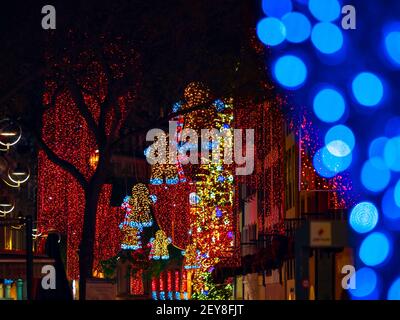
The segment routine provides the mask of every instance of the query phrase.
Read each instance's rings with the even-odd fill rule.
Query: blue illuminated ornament
[[[173,113],[177,113],[180,109],[181,111],[182,106],[182,102],[177,102],[173,104],[172,111]]]
[[[218,99],[214,101],[213,104],[218,112],[219,112],[223,111],[226,107],[223,101],[219,99]]]

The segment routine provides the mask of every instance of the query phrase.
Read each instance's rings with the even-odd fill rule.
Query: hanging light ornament
[[[18,143],[21,138],[22,134],[22,132],[21,128],[9,119],[4,119],[0,121],[0,150],[3,151],[8,151],[10,147]]]

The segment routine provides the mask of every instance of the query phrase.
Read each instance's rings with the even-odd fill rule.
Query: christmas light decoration
[[[180,285],[180,274],[179,270],[175,270],[174,278],[175,282],[174,284],[175,294],[175,300],[181,300]]]
[[[162,230],[158,230],[155,235],[155,238],[151,238],[149,242],[149,247],[150,245],[151,249],[149,256],[149,259],[160,260],[165,260],[169,259],[168,246],[172,241],[172,239],[168,237],[167,237],[166,233]]]
[[[44,151],[39,151],[38,170],[38,232],[44,234],[53,229],[67,236],[67,271],[69,279],[78,279],[79,275],[78,258],[78,251],[82,233],[83,218],[85,207],[85,192],[77,181],[67,172],[49,160]],[[53,152],[62,159],[72,164],[88,179],[93,175],[95,168],[90,159],[94,151],[98,149],[93,132],[82,115],[69,89],[65,88],[57,88],[57,84],[48,80],[45,84],[46,89],[43,99],[43,104],[48,107],[43,115],[42,137],[44,141]],[[106,185],[102,188],[97,207],[94,266],[94,271],[101,267],[100,262],[116,255],[120,248],[121,236],[118,226],[121,220],[119,208],[111,208],[109,202],[111,195],[111,185]],[[75,65],[66,58],[62,63],[67,64],[67,69],[76,71],[81,77],[78,81],[83,88],[82,92],[85,104],[94,120],[98,123],[100,115],[100,104],[105,100],[107,92],[106,88],[108,80],[100,64],[93,59],[89,58],[87,64],[83,69],[91,71],[86,73],[82,71],[82,64]],[[114,106],[105,113],[105,133],[108,138],[113,130],[117,132],[126,118],[127,112],[126,104],[134,99],[132,92],[118,98]],[[133,66],[137,60],[137,55],[132,53],[123,56],[117,45],[108,44],[107,53],[110,57],[118,53],[120,63],[112,66],[114,76],[119,77],[123,76],[123,70],[129,70],[128,66]],[[92,57],[90,52],[85,52],[80,56],[84,61],[86,57]],[[52,61],[50,54],[48,64],[56,64],[61,62]],[[115,108],[119,109],[117,122]]]
[[[129,200],[129,204],[131,207],[130,213],[131,211],[131,226],[145,227],[149,227],[153,224],[152,218],[150,213],[151,209],[152,201],[150,197],[149,191],[147,187],[143,184],[140,183],[133,186],[132,191],[132,195]]]
[[[159,286],[158,279],[154,277],[153,277],[151,282],[152,294],[152,299],[154,300],[158,300],[158,290]]]
[[[119,226],[124,236],[120,247],[125,250],[136,250],[142,248],[141,233],[144,227],[150,227],[153,223],[150,212],[151,208],[150,206],[152,202],[151,197],[147,188],[144,184],[135,184],[132,189],[132,196],[125,197],[121,207],[125,212],[125,216],[124,220]]]
[[[139,269],[131,276],[130,281],[130,293],[133,295],[142,295],[144,294],[143,275],[143,270]]]

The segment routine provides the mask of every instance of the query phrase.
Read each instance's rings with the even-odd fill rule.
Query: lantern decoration
[[[149,255],[149,259],[158,260],[165,260],[169,259],[168,245],[172,242],[171,238],[167,237],[166,233],[162,230],[158,230],[155,235],[155,238],[151,238],[148,245],[151,247],[150,253]]]

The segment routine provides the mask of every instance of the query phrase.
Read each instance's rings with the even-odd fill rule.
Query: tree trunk
[[[94,255],[94,249],[96,230],[96,220],[97,206],[101,191],[102,183],[101,179],[94,176],[85,193],[85,204],[84,219],[82,233],[82,237],[79,249],[79,271],[80,275],[79,282],[79,300],[86,300],[86,280],[92,276],[92,274]]]

